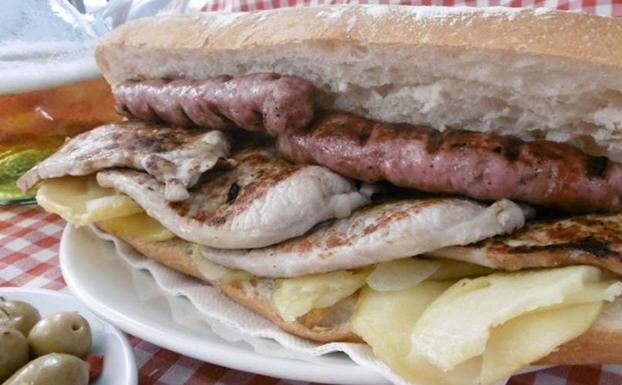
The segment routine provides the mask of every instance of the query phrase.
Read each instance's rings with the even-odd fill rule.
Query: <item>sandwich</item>
[[[622,92],[622,21],[575,13],[498,8],[482,9],[351,5],[284,9],[252,13],[212,13],[153,17],[133,21],[113,31],[96,48],[96,61],[112,89],[123,122],[105,125],[77,136],[18,181],[23,190],[43,181],[36,200],[74,225],[94,225],[131,245],[146,257],[212,285],[233,300],[261,314],[289,333],[317,342],[349,341],[367,344],[394,372],[412,384],[492,384],[531,364],[612,364],[622,362],[622,257]]]

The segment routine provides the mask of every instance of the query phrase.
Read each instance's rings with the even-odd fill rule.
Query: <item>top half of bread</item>
[[[170,78],[204,79],[223,74],[235,75],[266,71],[302,76],[332,96],[323,101],[325,105],[385,121],[424,124],[440,129],[451,127],[519,136],[528,139],[541,138],[572,143],[593,154],[607,154],[613,159],[622,159],[622,21],[583,14],[540,10],[380,6],[323,6],[308,8],[282,9],[252,13],[209,13],[148,18],[131,22],[112,32],[97,48],[96,59],[106,79],[113,85],[129,79]]]

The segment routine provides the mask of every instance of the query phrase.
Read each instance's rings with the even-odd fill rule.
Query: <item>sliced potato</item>
[[[471,278],[490,274],[494,272],[492,269],[482,266],[466,262],[450,260],[439,260],[440,268],[429,277],[430,280],[454,280],[464,278]]]
[[[213,281],[231,282],[242,281],[247,281],[253,278],[253,275],[244,271],[231,269],[217,264],[202,256],[199,250],[200,247],[196,247],[192,254],[192,258],[199,271],[206,280]]]
[[[450,286],[453,282],[435,282],[427,281],[406,290],[382,292],[366,287],[361,290],[359,297],[356,311],[352,318],[353,331],[360,336],[371,346],[378,357],[386,361],[394,361],[399,358],[405,358],[411,349],[410,336],[417,320],[428,306]]]
[[[353,330],[371,346],[375,355],[410,383],[446,385],[489,385],[509,376],[517,370],[547,355],[560,345],[578,336],[587,330],[599,315],[603,300],[612,300],[622,291],[620,282],[604,281],[610,277],[596,268],[579,266],[572,268],[560,268],[518,273],[502,273],[476,279],[453,282],[425,281],[407,290],[379,292],[367,287],[361,290],[357,309],[352,319]],[[482,320],[488,320],[499,314],[508,314],[514,310],[518,315],[498,325],[490,321],[485,333],[483,353],[459,360],[447,371],[428,358],[436,344],[417,345],[416,332],[423,319],[433,331],[438,324],[435,342],[442,347],[463,343],[463,337],[472,338],[472,329],[480,329]],[[456,273],[469,271],[457,265],[451,269]],[[542,301],[540,297],[544,297],[550,306],[538,307]],[[456,353],[449,348],[450,355]]]
[[[365,285],[365,280],[370,272],[366,270],[361,272],[337,271],[328,273],[311,275],[295,278],[280,279],[276,280],[275,289],[272,298],[276,308],[284,320],[292,321],[314,309],[328,307],[349,296]]]
[[[475,279],[466,279],[458,281],[429,306],[418,320],[411,338],[412,346],[415,353],[424,357],[433,364],[445,371],[451,370],[457,365],[483,353],[489,337],[490,329],[518,316],[538,309],[575,303],[613,300],[622,290],[622,283],[612,281],[598,287],[593,285],[600,282],[602,274],[598,268],[585,266],[573,266],[560,268],[508,273],[499,273]]]
[[[511,320],[500,326],[492,329],[483,357],[481,384],[492,384],[508,377],[517,370],[551,353],[556,347],[577,337],[587,331],[599,315],[603,301],[568,306],[556,309],[539,311],[526,314]]]
[[[482,356],[472,358],[455,366],[453,369],[445,372],[432,364],[421,356],[417,359],[413,359],[414,355],[410,355],[403,365],[410,370],[403,377],[413,384],[422,385],[485,385],[480,382],[480,376],[482,361]]]
[[[377,291],[395,291],[408,289],[417,285],[431,276],[440,268],[441,262],[412,258],[407,258],[378,264],[367,278],[366,283],[373,289]]]
[[[96,223],[104,228],[104,229],[122,237],[127,237],[139,239],[145,241],[150,241],[155,242],[168,240],[174,238],[175,235],[154,219],[150,217],[144,212],[140,212],[133,215],[113,218]]]
[[[99,187],[93,175],[84,177],[66,177],[46,180],[39,189],[36,196],[37,201],[46,211],[58,214],[69,223],[80,226],[113,218],[127,216],[141,212],[142,208],[127,196],[119,193],[112,189]]]
[[[415,286],[425,280],[443,281],[448,280],[455,280],[460,278],[473,277],[490,274],[494,271],[485,267],[465,262],[448,260],[435,260],[415,258],[407,258],[382,263],[375,265],[374,269],[367,279],[367,284],[373,289],[377,291],[391,291],[404,290]]]
[[[479,375],[481,366],[481,358],[472,359],[458,366],[450,372],[444,372],[431,364],[422,357],[415,359],[408,355],[411,349],[410,336],[417,320],[429,305],[450,286],[453,282],[439,282],[425,281],[409,289],[399,291],[379,292],[367,287],[361,290],[356,311],[352,319],[353,331],[360,336],[372,347],[375,356],[387,364],[392,370],[405,379],[414,384],[457,385],[473,385]]]

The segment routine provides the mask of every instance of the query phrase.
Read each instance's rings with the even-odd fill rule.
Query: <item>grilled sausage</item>
[[[432,192],[455,193],[482,200],[496,200],[504,198],[577,212],[592,211],[619,211],[622,207],[622,167],[606,158],[590,156],[569,145],[545,141],[524,142],[516,138],[450,129],[442,132],[427,127],[382,123],[343,113],[329,113],[317,119],[309,129],[283,132],[278,138],[278,149],[282,156],[296,163],[318,163],[346,176],[367,182],[386,180],[398,186]]]
[[[150,121],[161,120],[179,126],[197,126],[205,128],[224,130],[237,126],[250,131],[266,131],[272,134],[276,134],[285,130],[307,126],[313,118],[315,106],[315,89],[311,83],[301,78],[270,73],[258,73],[237,77],[233,77],[224,75],[204,81],[179,80],[167,81],[163,80],[127,81],[116,86],[113,90],[119,112],[127,117]]]

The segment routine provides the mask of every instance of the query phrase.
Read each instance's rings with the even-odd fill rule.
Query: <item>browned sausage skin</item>
[[[367,182],[386,180],[397,186],[432,192],[456,193],[482,200],[495,200],[504,198],[571,211],[619,211],[622,207],[622,167],[606,158],[590,156],[569,145],[545,141],[525,142],[515,138],[458,130],[439,131],[426,127],[378,122],[349,114],[335,112],[322,115],[307,130],[289,130],[278,136],[277,145],[280,154],[291,161],[298,163],[316,163],[327,167],[343,175]]]
[[[301,78],[270,73],[258,73],[236,77],[224,75],[203,81],[179,80],[168,81],[162,80],[126,81],[114,87],[113,91],[117,104],[117,110],[125,116],[147,121],[160,120],[179,126],[195,126],[223,130],[237,126],[250,131],[266,131],[271,134],[277,134],[285,130],[300,128],[308,125],[313,118],[315,109],[315,89],[311,83]]]

